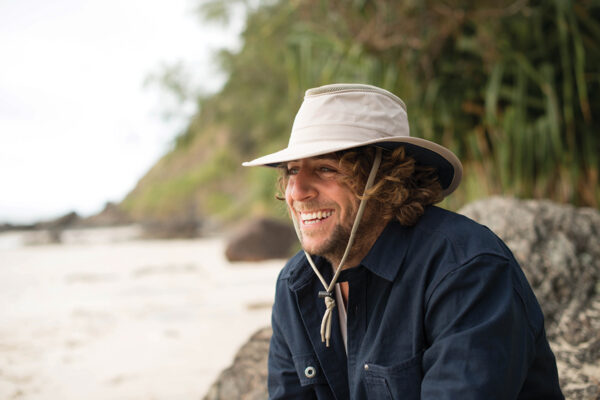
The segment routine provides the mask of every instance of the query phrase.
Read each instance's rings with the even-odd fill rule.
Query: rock
[[[72,227],[78,223],[81,219],[79,215],[75,212],[70,212],[62,216],[52,220],[40,222],[34,225],[35,229],[44,230],[42,229],[51,230],[61,230]]]
[[[298,241],[294,230],[291,224],[285,224],[271,219],[261,218],[257,218],[246,222],[237,228],[228,241],[225,252],[226,258],[230,261],[259,261],[263,260],[289,257]]]
[[[129,215],[120,208],[119,205],[111,202],[107,202],[103,210],[99,213],[81,220],[79,225],[87,227],[104,227],[126,225],[133,222]]]
[[[267,361],[269,341],[273,331],[269,328],[263,328],[251,336],[247,343],[243,345],[236,355],[232,366],[223,371],[204,397],[203,400],[227,400],[231,399],[244,400],[265,400],[268,398],[267,391]]]
[[[505,241],[519,262],[532,286],[545,315],[547,335],[557,359],[561,383],[566,399],[600,399],[600,213],[594,209],[560,205],[547,201],[523,201],[510,198],[495,197],[469,204],[459,211],[489,228]]]
[[[81,217],[75,212],[71,212],[54,219],[40,222],[33,224],[31,231],[24,238],[24,245],[36,245],[59,244],[62,242],[62,235],[64,230],[75,227],[81,220]]]

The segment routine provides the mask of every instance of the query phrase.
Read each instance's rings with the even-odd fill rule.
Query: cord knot
[[[329,343],[331,335],[331,327],[332,321],[333,311],[336,305],[336,301],[334,300],[333,296],[329,295],[324,297],[325,304],[326,308],[323,318],[321,326],[321,336],[322,342],[326,342],[326,347],[329,347]]]

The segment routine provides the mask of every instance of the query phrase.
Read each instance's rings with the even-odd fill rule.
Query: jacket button
[[[313,378],[316,374],[316,369],[312,366],[308,366],[305,370],[304,372],[306,377],[309,378]]]
[[[367,371],[369,370],[369,365],[368,364],[364,364],[364,370]]]

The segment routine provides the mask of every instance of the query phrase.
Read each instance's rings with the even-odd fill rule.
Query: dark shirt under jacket
[[[541,309],[521,269],[504,243],[488,229],[460,215],[435,207],[429,207],[414,227],[406,228],[395,222],[390,222],[360,265],[342,272],[340,281],[348,281],[350,290],[347,308],[348,357],[345,352],[336,311],[333,319],[331,347],[327,348],[320,338],[320,326],[325,304],[318,296],[322,286],[301,252],[286,264],[278,279],[272,317],[273,334],[269,354],[269,391],[271,399],[475,399],[564,399],[559,387],[555,359],[546,339]],[[331,267],[326,260],[315,256],[315,262],[329,282],[332,274]]]

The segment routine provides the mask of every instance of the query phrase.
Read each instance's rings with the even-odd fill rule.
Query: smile
[[[312,224],[320,222],[325,219],[333,215],[334,211],[332,210],[328,210],[324,211],[320,210],[321,211],[311,212],[300,212],[300,217],[303,223],[306,224]]]

